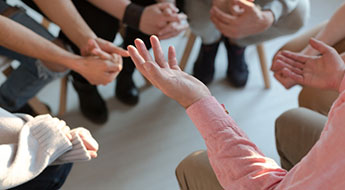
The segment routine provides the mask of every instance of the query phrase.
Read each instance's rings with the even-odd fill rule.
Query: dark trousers
[[[72,164],[70,163],[68,164],[67,164],[52,166],[47,167],[42,173],[35,178],[23,184],[13,188],[7,190],[57,190],[61,188],[65,181],[72,168]]]
[[[86,22],[95,33],[99,37],[108,41],[113,42],[119,29],[119,20],[103,11],[94,6],[90,3],[84,0],[72,0],[81,15]],[[124,39],[123,47],[126,49],[128,45],[133,45],[136,38],[141,38],[145,43],[149,47],[151,47],[149,41],[149,36],[137,30],[127,27]],[[124,59],[123,69],[118,77],[131,77],[135,69],[135,65],[129,57]],[[133,0],[131,1],[144,6],[156,3],[154,0]],[[89,83],[82,76],[75,72],[71,72],[73,79],[85,83]],[[72,45],[73,52],[79,53],[79,47],[75,46],[62,32],[61,37]]]

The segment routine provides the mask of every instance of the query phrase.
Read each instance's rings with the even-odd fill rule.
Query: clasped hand
[[[149,6],[145,8],[141,18],[139,29],[143,32],[147,34],[152,35],[152,34],[156,35],[161,39],[167,39],[173,37],[177,35],[188,28],[187,17],[184,13],[178,13],[178,10],[174,4],[169,2],[163,2],[161,3],[157,3]]]
[[[89,39],[87,43],[81,49],[81,53],[84,57],[79,60],[80,64],[81,63],[76,71],[86,78],[91,84],[96,85],[100,84],[105,85],[113,81],[117,76],[122,69],[122,56],[125,57],[129,56],[127,51],[115,46],[114,44],[105,40],[98,38],[94,39]]]
[[[211,18],[217,29],[224,35],[229,38],[234,39],[238,39],[250,36],[256,34],[260,33],[266,30],[272,25],[274,21],[274,17],[272,11],[262,11],[259,7],[254,4],[252,0],[215,0],[212,9],[210,10]]]

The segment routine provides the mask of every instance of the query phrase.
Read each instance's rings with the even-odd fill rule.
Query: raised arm
[[[255,144],[249,140],[244,133],[231,118],[203,84],[193,77],[181,71],[177,65],[174,48],[170,47],[169,50],[168,61],[165,60],[157,38],[152,36],[151,42],[154,53],[155,60],[153,60],[142,41],[136,40],[136,48],[132,46],[128,47],[129,52],[138,70],[158,88],[168,96],[174,99],[187,109],[187,113],[200,132],[206,142],[209,159],[213,169],[220,183],[225,190],[240,189],[277,190],[288,189],[292,187],[295,189],[327,189],[330,184],[336,189],[344,189],[342,170],[338,168],[344,168],[342,145],[345,143],[343,136],[344,129],[343,124],[343,113],[345,113],[345,107],[343,100],[345,94],[340,98],[332,109],[330,119],[320,140],[307,156],[294,168],[289,172],[282,169],[271,159],[264,156]],[[344,91],[345,83],[342,88]]]
[[[174,48],[170,46],[169,51],[168,60],[166,62],[160,46],[157,37],[151,37],[151,42],[154,52],[155,60],[151,58],[142,40],[135,40],[136,48],[131,45],[128,49],[132,59],[136,65],[137,69],[159,89],[165,94],[179,103],[183,106],[205,140],[210,161],[220,183],[226,190],[231,189],[267,189],[275,187],[284,177],[287,172],[279,167],[273,160],[264,156],[256,146],[245,135],[217,101],[211,94],[207,87],[197,79],[180,70],[177,64]]]

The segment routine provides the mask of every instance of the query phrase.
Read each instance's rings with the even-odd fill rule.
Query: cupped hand
[[[280,62],[282,61],[284,62],[288,62],[292,61],[284,56],[282,56],[282,52],[280,50],[275,56],[272,63],[271,70],[272,71],[274,72],[274,77],[287,89],[289,89],[298,84],[297,82],[289,77],[285,76],[283,72],[283,68]]]
[[[179,67],[177,63],[176,54],[174,47],[170,46],[168,56],[168,62],[164,57],[158,38],[156,36],[152,36],[150,39],[152,47],[154,53],[155,61],[151,56],[142,40],[139,39],[135,40],[135,46],[137,47],[131,46],[128,47],[129,53],[138,70],[156,87],[169,97],[175,100],[185,108],[187,108],[194,103],[203,98],[211,95],[211,94],[207,87],[201,82],[197,79],[190,75],[182,71]]]
[[[338,90],[345,73],[345,67],[344,62],[340,56],[335,49],[318,40],[312,39],[310,41],[311,46],[321,54],[318,56],[310,56],[304,55],[300,53],[296,53],[288,51],[283,51],[280,57],[277,58],[276,69],[281,70],[283,76],[292,80],[299,84],[324,89]]]

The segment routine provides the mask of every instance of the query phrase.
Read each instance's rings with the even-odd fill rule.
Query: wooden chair
[[[258,44],[256,47],[259,57],[261,68],[262,73],[264,81],[265,87],[267,89],[271,88],[270,87],[270,81],[269,74],[267,66],[267,60],[265,55],[265,51],[263,45],[264,44]],[[186,35],[188,39],[183,55],[180,62],[180,66],[182,70],[184,70],[188,61],[190,54],[194,45],[196,39],[196,35],[194,34],[189,30],[186,33]]]

